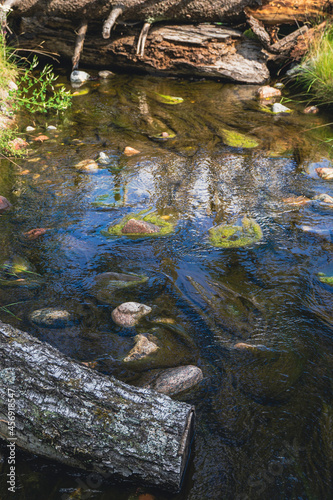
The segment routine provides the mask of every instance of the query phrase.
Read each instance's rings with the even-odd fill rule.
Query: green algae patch
[[[209,238],[210,242],[213,246],[227,248],[231,248],[248,246],[261,240],[263,236],[261,229],[254,219],[244,217],[242,221],[242,226],[222,225],[214,227],[209,230]]]
[[[222,137],[224,142],[227,146],[245,148],[254,148],[258,146],[259,144],[256,140],[238,132],[230,130],[224,129],[222,129]]]
[[[318,273],[319,280],[324,283],[329,285],[333,286],[333,276],[327,276],[323,273]]]
[[[117,224],[113,225],[109,227],[107,232],[102,232],[103,235],[112,236],[118,236],[141,237],[159,237],[164,236],[170,234],[174,231],[174,223],[164,219],[163,216],[159,216],[156,212],[147,213],[150,209],[139,212],[138,214],[132,213],[127,215]],[[141,220],[155,225],[159,227],[160,231],[157,233],[128,233],[124,234],[122,230],[125,225],[130,219]]]

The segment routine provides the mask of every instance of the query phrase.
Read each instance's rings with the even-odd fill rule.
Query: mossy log
[[[194,409],[190,405],[172,400],[168,397],[151,390],[133,387],[107,376],[94,371],[62,355],[58,350],[22,331],[0,322],[0,436],[29,452],[75,467],[100,474],[102,478],[115,478],[149,484],[171,490],[179,489],[188,458],[194,423]],[[11,426],[14,414],[16,426]]]

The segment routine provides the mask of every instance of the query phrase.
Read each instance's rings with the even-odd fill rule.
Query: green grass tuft
[[[308,93],[313,97],[315,101],[322,105],[333,104],[333,26],[330,26],[323,34],[320,39],[314,41],[308,53],[305,57],[301,65],[301,69],[297,76],[297,81],[305,87]]]

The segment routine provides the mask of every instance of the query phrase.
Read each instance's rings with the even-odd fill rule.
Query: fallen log
[[[86,37],[84,50],[81,56],[81,63],[87,66],[110,68],[116,67],[144,71],[164,73],[180,76],[192,76],[222,78],[237,82],[262,84],[270,77],[266,64],[267,57],[263,52],[260,43],[245,38],[239,30],[218,26],[201,24],[196,26],[192,25],[170,26],[160,25],[152,28],[147,38],[144,55],[137,54],[137,42],[140,35],[140,27],[127,28],[125,32],[119,25],[109,41],[99,37],[98,25],[91,25]],[[26,49],[32,49],[40,46],[46,51],[57,53],[71,61],[75,39],[72,21],[55,18],[24,18],[21,25],[22,34],[19,38],[19,44]]]
[[[114,478],[141,482],[175,491],[179,489],[188,458],[194,423],[194,409],[190,405],[172,400],[168,397],[151,390],[133,387],[92,370],[62,355],[58,350],[22,331],[0,322],[0,434],[12,446],[18,446],[29,452],[75,467],[100,474],[104,478]]]

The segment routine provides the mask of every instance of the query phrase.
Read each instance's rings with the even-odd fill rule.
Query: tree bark
[[[268,2],[263,2],[262,6],[254,8],[249,7],[245,10],[258,20],[267,25],[290,24],[295,24],[301,22],[306,22],[317,21],[331,15],[333,10],[333,0],[271,0]]]
[[[106,478],[114,477],[134,481],[138,481],[172,490],[179,489],[188,457],[194,422],[194,409],[190,405],[172,400],[168,397],[146,389],[133,387],[87,368],[64,356],[57,350],[46,343],[41,342],[26,333],[0,322],[0,434],[8,441],[30,452],[76,467],[97,473]]]

